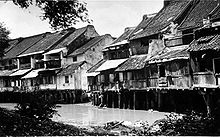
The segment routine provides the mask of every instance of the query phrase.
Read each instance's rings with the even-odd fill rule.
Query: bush
[[[155,132],[148,132],[148,135],[157,135],[180,136],[192,136],[196,135],[197,136],[204,135],[208,136],[209,135],[218,135],[217,130],[216,131],[217,127],[215,125],[214,118],[206,117],[201,114],[198,114],[194,112],[192,112],[190,113],[185,115],[181,115],[172,113],[169,115],[168,115],[166,119],[159,121],[158,120],[156,124],[153,125],[156,126],[156,125],[160,128]]]
[[[18,103],[16,107],[17,108],[16,112],[22,116],[28,117],[29,118],[33,118],[35,119],[44,121],[45,120],[50,120],[50,118],[52,118],[54,114],[57,114],[56,107],[56,105],[54,101],[48,100],[45,98],[45,94],[40,93],[36,92],[31,93],[33,94],[29,94],[28,99],[24,99],[27,101],[24,101],[24,100]]]

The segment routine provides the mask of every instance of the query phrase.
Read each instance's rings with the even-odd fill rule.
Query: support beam
[[[133,92],[133,108],[135,111],[136,107],[136,94],[134,90]]]
[[[118,95],[118,108],[121,108],[121,94],[119,90]]]

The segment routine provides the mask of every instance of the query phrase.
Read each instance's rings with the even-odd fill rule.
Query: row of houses
[[[72,28],[54,33],[45,33],[29,37],[15,39],[10,41],[10,47],[5,50],[5,55],[1,61],[0,82],[1,91],[5,90],[12,91],[31,91],[41,89],[65,90],[74,89],[80,89],[94,92],[94,105],[100,105],[100,94],[104,94],[104,104],[109,107],[113,107],[137,109],[149,109],[168,110],[187,109],[196,107],[200,109],[214,107],[219,97],[214,91],[218,91],[219,85],[219,42],[220,8],[218,0],[213,1],[201,0],[164,0],[164,7],[157,13],[143,16],[143,20],[135,27],[128,27],[121,36],[115,39],[108,35],[99,36],[94,27],[90,25],[79,29]]]
[[[76,89],[87,90],[87,82],[86,73],[88,69],[99,61],[102,57],[102,48],[106,45],[110,44],[114,39],[108,34],[100,36],[92,25],[88,25],[88,26],[81,28],[76,29],[72,28],[52,33],[45,33],[28,37],[14,39],[9,42],[10,46],[5,51],[5,56],[1,59],[0,66],[0,91],[26,91],[26,92],[38,90],[57,90]]]
[[[89,89],[98,94],[94,98],[94,104],[98,105],[101,101],[97,98],[101,92],[104,92],[104,104],[110,107],[128,108],[137,109],[160,109],[162,106],[166,108],[178,105],[184,109],[196,107],[192,105],[210,107],[210,97],[208,94],[212,91],[218,90],[220,84],[219,79],[219,40],[220,10],[219,1],[195,0],[165,0],[163,8],[157,13],[153,15],[145,15],[139,25],[133,28],[126,28],[124,33],[111,44],[106,46],[103,51],[104,58],[90,69],[87,72],[91,74],[88,78],[89,84]],[[178,96],[173,97],[174,93],[180,93]],[[195,96],[201,94],[205,96]],[[182,103],[177,103],[179,101]]]

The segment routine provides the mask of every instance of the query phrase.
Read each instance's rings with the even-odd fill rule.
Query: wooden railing
[[[40,62],[36,62],[35,65],[35,69],[39,69],[44,68],[44,62],[42,61]]]
[[[49,61],[45,61],[46,67],[47,68],[60,68],[61,66],[61,60],[51,60]]]
[[[6,66],[4,66],[4,70],[12,70],[17,68],[17,65],[13,64],[12,65]]]
[[[147,87],[147,81],[145,80],[126,80],[125,82],[124,80],[123,88],[128,89],[146,89]]]
[[[210,72],[196,72],[198,73],[194,73],[193,76],[193,83],[194,81],[193,85],[196,86],[194,85],[199,86],[199,85],[203,86],[216,85],[216,79],[214,73]]]
[[[31,63],[26,63],[28,64],[20,64],[20,69],[30,69],[31,67]]]
[[[148,87],[158,87],[159,86],[158,82],[158,78],[156,77],[152,77],[148,78]]]

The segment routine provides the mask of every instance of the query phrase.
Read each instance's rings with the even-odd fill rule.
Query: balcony
[[[146,89],[147,87],[147,81],[145,80],[126,80],[125,82],[124,80],[124,84],[123,88],[128,89]]]
[[[30,69],[31,67],[31,63],[28,63],[24,64],[20,64],[20,69]]]
[[[35,69],[39,69],[44,68],[44,62],[42,61],[38,62],[36,62],[35,65]]]
[[[46,68],[48,69],[49,68],[60,68],[61,66],[61,60],[52,60],[48,61],[43,62],[46,64]]]
[[[218,84],[216,84],[216,79],[214,73],[210,72],[196,72],[198,73],[194,73],[193,76],[194,83],[193,86],[196,87],[214,87]]]

